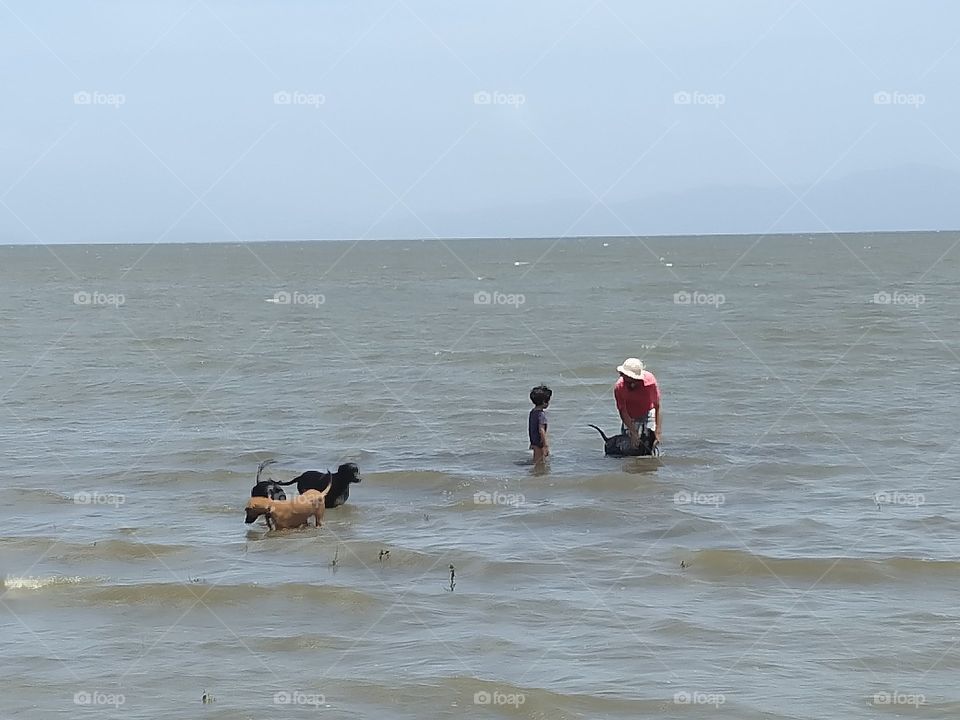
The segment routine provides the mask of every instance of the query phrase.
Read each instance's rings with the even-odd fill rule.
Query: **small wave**
[[[815,583],[868,584],[910,580],[915,582],[922,578],[955,578],[960,571],[960,561],[902,557],[872,558],[840,557],[801,557],[783,558],[737,550],[711,550],[697,551],[690,565],[694,572],[715,580],[725,580],[733,578],[767,578],[784,582],[794,581]]]
[[[0,537],[0,544],[14,546],[18,551],[34,553],[38,552],[43,556],[53,559],[75,561],[92,559],[107,560],[116,560],[154,558],[193,549],[191,546],[161,544],[117,539],[101,540],[89,543],[69,543],[56,538],[46,537]],[[121,532],[132,534],[135,530],[122,528]]]
[[[39,488],[12,488],[7,492],[10,492],[14,503],[66,504],[75,502],[73,496],[68,496],[51,490]]]
[[[142,341],[147,346],[153,348],[160,348],[175,347],[184,343],[193,344],[202,344],[206,342],[203,338],[188,336],[157,336],[159,337],[146,338]]]
[[[5,590],[39,590],[48,587],[60,585],[74,585],[82,583],[87,579],[77,576],[58,576],[36,577],[22,576],[24,577],[9,576],[2,579],[2,585]]]
[[[301,583],[292,583],[270,586],[255,584],[213,585],[202,582],[192,583],[147,583],[128,585],[99,586],[85,593],[84,601],[88,604],[101,605],[163,605],[172,606],[202,602],[208,606],[244,605],[265,599],[284,600],[307,604],[311,606],[355,612],[361,612],[381,603],[371,594],[345,587],[328,585],[312,585]]]

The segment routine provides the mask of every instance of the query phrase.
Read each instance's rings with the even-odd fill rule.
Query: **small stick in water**
[[[339,548],[339,544],[335,550],[335,555],[333,559],[330,563],[330,566],[334,568],[336,567],[338,560]]]
[[[450,591],[453,592],[455,587],[455,568],[453,564],[449,564],[450,576]]]

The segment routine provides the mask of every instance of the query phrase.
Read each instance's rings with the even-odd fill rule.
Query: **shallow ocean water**
[[[0,687],[9,717],[105,712],[126,717],[256,717],[318,710],[343,717],[687,718],[956,717],[960,702],[951,682],[959,665],[956,411],[952,396],[960,377],[956,233],[830,236],[582,239],[145,246],[0,247],[0,396],[6,499],[0,543],[0,644],[8,663]],[[324,527],[276,534],[242,523],[242,510],[260,460],[272,457],[277,480],[353,460],[363,473],[346,506],[328,511]],[[619,362],[637,354],[658,377],[664,397],[664,455],[660,462],[606,459],[592,424],[617,429],[611,391]],[[525,432],[529,389],[542,381],[553,387],[551,462],[542,474],[529,466]]]

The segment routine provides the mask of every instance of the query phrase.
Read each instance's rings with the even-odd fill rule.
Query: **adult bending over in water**
[[[623,424],[621,432],[628,432],[633,448],[640,447],[641,437],[645,432],[652,437],[658,443],[662,437],[662,420],[660,402],[660,394],[656,378],[652,373],[644,369],[644,363],[636,358],[628,358],[617,369],[620,376],[614,388],[614,395],[617,408]]]

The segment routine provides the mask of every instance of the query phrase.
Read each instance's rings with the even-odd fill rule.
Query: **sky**
[[[424,0],[330,0],[109,2],[0,0],[0,243],[189,242],[282,239],[485,237],[807,232],[960,228],[960,92],[960,6],[946,2],[712,0],[672,3],[619,0],[456,3]]]

